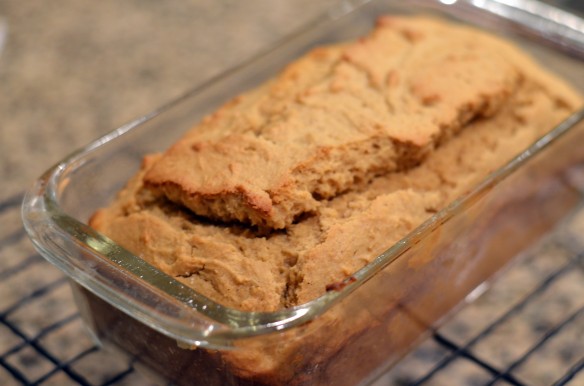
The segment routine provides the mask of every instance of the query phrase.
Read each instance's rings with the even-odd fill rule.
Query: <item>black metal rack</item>
[[[541,333],[528,349],[506,366],[502,367],[492,364],[490,358],[483,358],[480,351],[472,350],[476,345],[506,323],[530,304],[534,302],[556,282],[562,280],[565,275],[574,270],[582,270],[582,254],[573,257],[575,258],[556,271],[552,273],[542,281],[528,294],[519,301],[513,304],[499,317],[467,342],[463,344],[456,343],[438,331],[432,333],[432,340],[448,351],[447,355],[441,359],[428,371],[417,379],[405,380],[400,384],[415,385],[424,385],[431,384],[432,379],[456,360],[463,360],[488,374],[491,379],[484,382],[478,381],[469,383],[488,385],[506,385],[525,386],[533,384],[550,384],[543,381],[532,383],[523,380],[514,375],[514,370],[521,367],[529,358],[537,353],[545,352],[547,343],[567,328],[578,323],[578,327],[584,332],[584,306],[580,306],[568,314],[563,316],[562,320]],[[552,384],[557,385],[567,385],[574,381],[579,372],[584,369],[584,355],[564,371]],[[584,294],[581,293],[573,295],[582,297]],[[515,344],[512,340],[508,344]],[[584,382],[583,378],[578,382]]]
[[[570,231],[567,225],[541,244],[526,252],[522,258],[495,281],[491,289],[457,313],[397,366],[377,381],[374,385],[433,385],[437,384],[494,385],[553,385],[584,384],[584,252],[584,243],[579,245],[577,239],[566,236]],[[134,370],[134,363],[129,359],[100,348],[91,338],[73,304],[66,278],[37,254],[28,240],[20,222],[21,195],[17,195],[0,202],[0,286],[0,385],[136,385],[153,384],[153,380]],[[542,363],[551,364],[551,372],[543,368]],[[477,297],[483,288],[479,288],[470,297]]]

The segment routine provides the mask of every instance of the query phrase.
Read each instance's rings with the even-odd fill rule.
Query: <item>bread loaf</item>
[[[267,83],[232,100],[197,125],[165,153],[147,156],[142,168],[110,207],[96,212],[90,225],[137,255],[219,303],[246,311],[272,311],[306,302],[325,293],[327,287],[351,275],[443,207],[521,151],[582,105],[582,98],[559,79],[544,70],[508,42],[473,29],[423,17],[383,17],[370,35],[353,42],[314,49]]]

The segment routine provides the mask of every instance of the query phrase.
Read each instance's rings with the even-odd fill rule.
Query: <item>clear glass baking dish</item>
[[[429,13],[474,24],[516,40],[537,59],[584,91],[583,63],[584,51],[584,21],[574,16],[536,2],[490,1],[343,1],[342,3],[269,51],[204,84],[183,97],[116,130],[70,155],[45,173],[28,192],[23,203],[23,223],[40,254],[69,275],[81,315],[99,340],[125,351],[162,376],[178,384],[223,385],[344,385],[367,384],[393,364],[478,286],[488,280],[520,251],[535,241],[579,203],[583,191],[584,155],[584,110],[571,117],[445,209],[435,214],[418,228],[327,294],[303,305],[273,313],[242,312],[219,305],[154,268],[85,225],[93,211],[107,204],[138,168],[144,155],[167,147],[187,129],[226,100],[274,75],[285,65],[315,45],[350,39],[365,33],[378,15],[390,13]]]

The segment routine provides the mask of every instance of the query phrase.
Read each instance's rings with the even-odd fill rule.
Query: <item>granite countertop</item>
[[[51,385],[103,384],[136,385],[156,384],[147,376],[133,370],[132,364],[98,348],[84,328],[72,302],[70,291],[61,273],[38,257],[21,229],[18,206],[23,190],[47,168],[73,150],[125,123],[179,96],[197,84],[253,55],[330,7],[337,0],[256,0],[249,2],[230,0],[169,1],[163,2],[141,0],[86,2],[63,0],[41,2],[0,0],[0,177],[2,184],[0,197],[0,385],[15,385],[40,379]],[[515,366],[512,377],[502,378],[496,384],[544,385],[583,361],[584,315],[578,313],[584,302],[584,281],[581,257],[576,256],[574,248],[581,248],[577,235],[584,227],[584,214],[574,217],[560,238],[570,235],[568,243],[559,242],[557,237],[528,253],[483,297],[457,314],[440,332],[440,338],[476,353],[478,358],[497,368],[506,368],[521,357],[536,335],[553,327],[564,315],[576,312],[573,323],[555,339],[550,339],[551,349],[525,359]],[[486,384],[493,378],[487,366],[463,360],[434,339],[429,339],[377,384],[405,384],[424,375],[442,361],[441,371],[429,384]],[[551,281],[537,301],[505,317],[506,311],[530,293],[546,278],[569,264],[577,265]],[[504,320],[488,331],[488,338],[474,343],[473,338],[499,318]],[[544,305],[556,311],[538,314]],[[580,375],[572,384],[584,384],[584,375]]]

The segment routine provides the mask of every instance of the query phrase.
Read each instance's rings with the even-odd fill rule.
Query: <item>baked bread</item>
[[[369,36],[350,43],[316,49],[286,68],[276,79],[229,102],[190,131],[164,154],[145,157],[143,168],[109,208],[98,211],[91,220],[91,226],[174,277],[224,305],[248,311],[271,311],[303,303],[323,294],[328,286],[352,274],[441,208],[556,125],[583,103],[580,96],[507,42],[470,28],[422,17],[384,17]]]
[[[234,99],[198,124],[164,154],[146,155],[141,169],[108,207],[95,212],[90,225],[133,253],[220,304],[245,311],[272,311],[312,301],[351,275],[528,146],[584,104],[580,95],[509,43],[471,28],[424,17],[383,17],[369,36],[347,43],[315,49],[291,65],[273,80]],[[332,376],[352,385],[382,363],[386,355],[416,339],[424,328],[404,316],[399,303],[388,301],[378,310],[360,309],[353,313],[337,306],[313,323],[258,342],[238,341],[238,351],[195,350],[176,355],[186,366],[170,375],[190,383],[188,368],[204,368],[218,384],[301,384],[318,376],[317,384],[332,384]],[[428,301],[428,315],[441,315],[460,300],[475,282],[468,278],[468,283],[437,300]],[[437,250],[408,262],[414,270],[432,264]],[[377,344],[385,346],[367,355],[361,370],[345,366]],[[478,270],[492,272],[496,267],[481,259]],[[490,225],[489,219],[483,219],[477,233]],[[405,293],[412,282],[394,287]],[[169,351],[177,349],[172,341],[165,343]],[[526,197],[538,187],[529,186]],[[440,278],[444,289],[449,278]],[[348,323],[338,322],[350,316]]]

